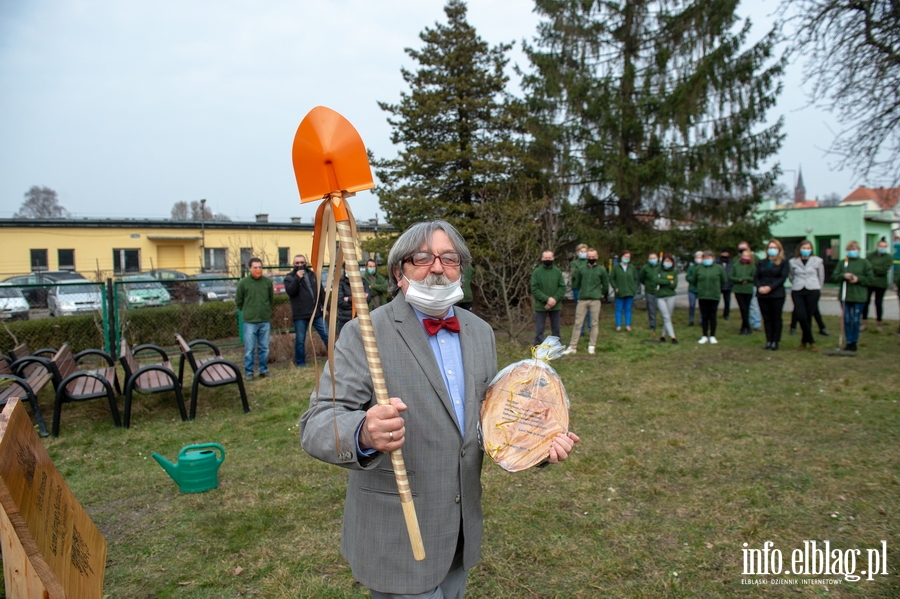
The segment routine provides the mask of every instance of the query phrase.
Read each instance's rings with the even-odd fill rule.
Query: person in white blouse
[[[802,331],[802,337],[799,349],[817,351],[816,345],[812,333],[812,317],[818,310],[818,304],[824,279],[824,264],[821,258],[813,255],[813,247],[811,241],[805,240],[797,247],[794,257],[789,260],[789,275],[792,286],[791,295],[797,319]]]

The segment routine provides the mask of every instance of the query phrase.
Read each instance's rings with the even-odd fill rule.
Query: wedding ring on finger
[[[389,431],[390,442],[394,440],[393,431]]]

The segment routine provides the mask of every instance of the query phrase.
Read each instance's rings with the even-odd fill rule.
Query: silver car
[[[29,316],[29,304],[20,289],[5,285],[0,285],[0,320],[28,320]]]
[[[97,312],[102,311],[103,301],[101,290],[101,286],[86,280],[80,281],[74,280],[62,282],[50,289],[47,298],[48,306],[51,316],[64,316]]]

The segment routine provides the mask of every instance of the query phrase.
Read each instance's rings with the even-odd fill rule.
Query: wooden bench
[[[10,363],[21,360],[26,357],[36,357],[45,358],[50,361],[57,351],[55,348],[42,348],[32,353],[26,343],[20,343],[10,351]],[[43,369],[49,373],[49,369],[43,363],[39,364],[29,363],[26,374],[30,374],[34,371]]]
[[[132,397],[134,390],[147,394],[168,391],[174,391],[178,407],[183,421],[188,420],[182,392],[182,385],[170,363],[167,354],[161,347],[150,344],[145,344],[135,347],[133,351],[129,348],[127,341],[123,338],[121,342],[119,359],[124,371],[126,380],[125,389],[124,428],[129,428]],[[149,351],[156,352],[161,358],[160,362],[142,365],[136,360],[135,355]]]
[[[190,419],[194,419],[196,414],[196,408],[199,385],[213,387],[236,383],[239,389],[244,412],[249,412],[250,410],[240,369],[233,363],[223,358],[217,346],[209,341],[201,339],[187,343],[179,333],[175,336],[181,352],[178,374],[179,381],[183,382],[184,366],[186,362],[190,365],[193,375],[190,411]],[[215,355],[205,358],[199,358],[195,356],[193,350],[199,346],[204,346],[212,350]]]
[[[48,436],[46,425],[38,404],[37,395],[46,384],[52,380],[52,376],[49,364],[44,359],[33,356],[27,356],[21,360],[10,363],[5,357],[0,357],[0,379],[14,381],[7,388],[0,390],[0,406],[5,406],[9,399],[14,397],[25,398],[31,406],[41,436]],[[25,374],[25,370],[29,370],[29,374]]]
[[[89,349],[73,355],[66,342],[58,351],[50,362],[52,369],[56,394],[52,432],[53,437],[59,436],[62,403],[102,398],[107,397],[115,426],[122,426],[114,392],[120,392],[114,361],[109,355],[99,350]],[[78,364],[79,360],[88,355],[95,355],[104,358],[108,366],[90,370],[82,370]]]

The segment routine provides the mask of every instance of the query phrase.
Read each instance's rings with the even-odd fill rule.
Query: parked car
[[[151,270],[146,274],[159,281],[169,293],[171,301],[182,302],[197,302],[200,298],[200,294],[196,282],[192,281],[195,277],[179,271],[163,269]]]
[[[0,285],[0,320],[28,320],[29,314],[30,305],[19,288],[5,285]]]
[[[197,282],[200,296],[200,302],[215,301],[233,300],[236,292],[236,281],[226,278],[222,278],[223,275],[211,273],[197,275],[195,278]]]
[[[267,272],[263,274],[272,280],[274,288],[274,294],[284,294],[287,292],[285,291],[284,278],[287,273]]]
[[[50,288],[47,296],[47,300],[50,316],[65,316],[96,312],[100,312],[103,306],[102,287],[85,279],[79,280],[63,281]]]
[[[127,276],[120,278],[126,309],[168,305],[171,301],[171,295],[160,282],[148,274]]]
[[[41,271],[19,276],[11,277],[4,280],[3,284],[20,287],[22,293],[32,309],[48,308],[48,294],[53,283],[64,280],[87,280],[80,274],[73,271]]]

